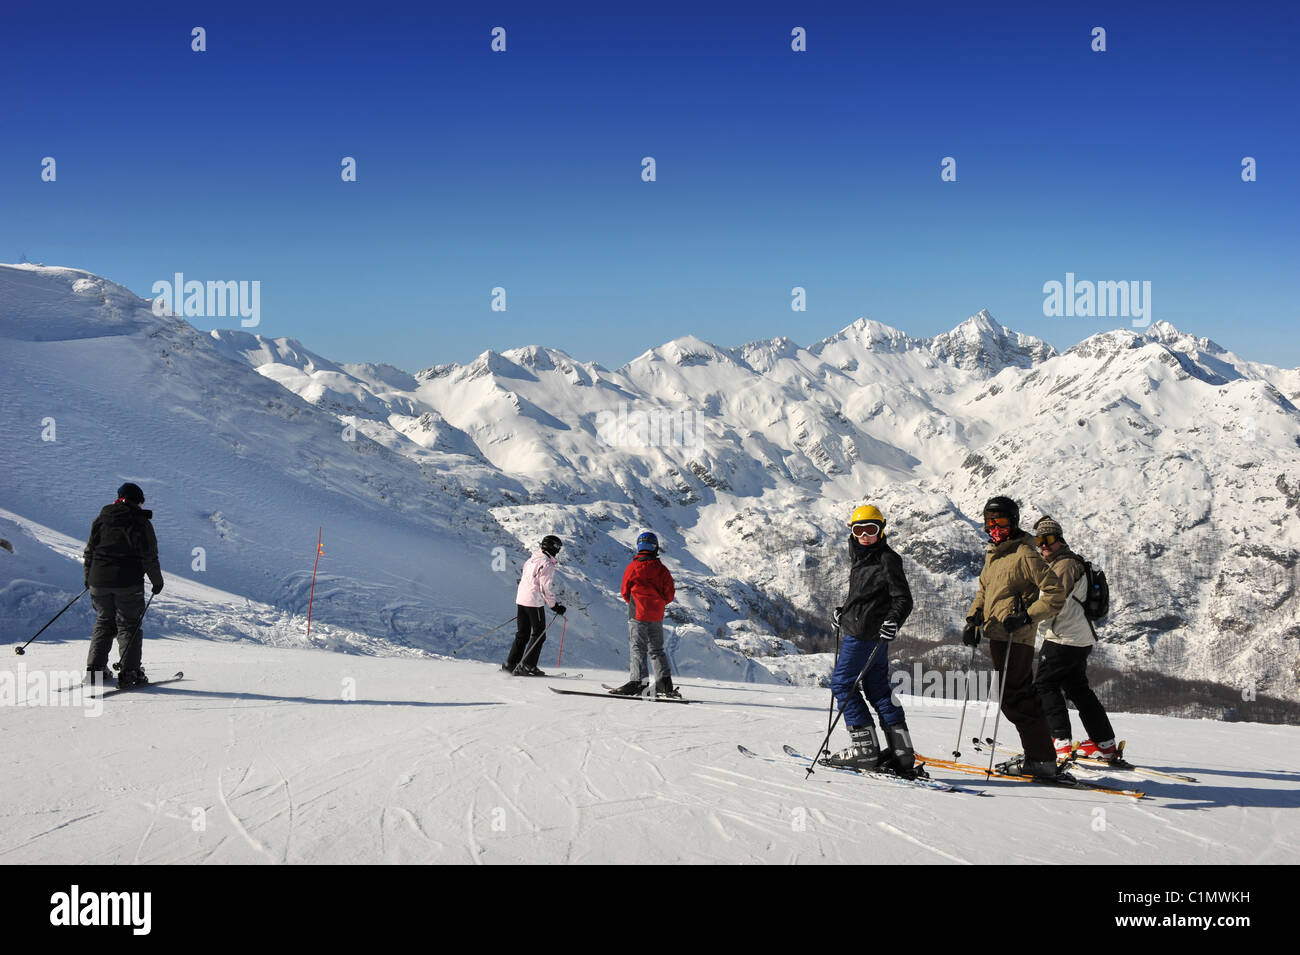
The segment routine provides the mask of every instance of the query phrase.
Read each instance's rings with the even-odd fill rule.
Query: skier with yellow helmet
[[[899,555],[886,543],[884,516],[874,505],[861,505],[853,511],[849,522],[851,561],[849,591],[842,607],[836,609],[836,620],[844,636],[830,684],[851,736],[851,746],[828,757],[828,764],[873,771],[889,771],[908,778],[916,776],[914,752],[903,709],[894,702],[888,675],[888,642],[893,640],[912,609],[913,601]],[[879,716],[884,737],[883,747],[876,740],[871,709]]]

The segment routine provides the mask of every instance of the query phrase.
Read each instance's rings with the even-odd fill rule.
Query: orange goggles
[[[999,515],[985,517],[985,527],[995,527],[1008,528],[1012,525],[1010,517]]]

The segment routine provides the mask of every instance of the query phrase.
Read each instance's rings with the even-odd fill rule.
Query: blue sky
[[[1102,3],[1071,5],[652,4],[646,16],[600,14],[601,7],[480,5],[303,5],[297,14],[222,3],[8,9],[0,39],[0,72],[6,91],[0,146],[0,261],[30,260],[89,269],[142,293],[170,276],[262,282],[262,335],[295,337],[331,359],[387,361],[409,370],[519,345],[544,343],[613,367],[670,338],[689,333],[725,345],[784,334],[806,345],[865,315],[920,335],[939,333],[985,306],[1004,324],[1064,347],[1128,318],[1045,318],[1042,283],[1078,279],[1151,281],[1153,314],[1255,359],[1300,366],[1300,236],[1298,13],[1272,6]],[[341,157],[357,157],[358,182],[340,181]],[[790,51],[792,27],[808,29],[808,52]],[[190,51],[190,29],[206,27],[208,52]],[[957,158],[957,182],[940,182],[940,159]],[[1242,157],[1257,158],[1258,182],[1241,182]],[[507,52],[489,50],[493,26],[507,28]],[[42,157],[57,159],[57,182],[40,181]],[[807,289],[807,312],[791,311],[791,287]],[[641,181],[641,157],[656,158],[657,182]],[[1107,52],[1090,50],[1092,27],[1107,29]],[[507,312],[489,310],[494,286],[506,288]]]

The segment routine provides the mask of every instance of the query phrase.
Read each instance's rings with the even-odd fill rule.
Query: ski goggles
[[[1052,534],[1037,535],[1036,542],[1039,547],[1044,547],[1054,545],[1059,539],[1058,535]]]
[[[852,525],[852,531],[853,535],[858,537],[865,536],[869,537],[878,536],[881,530],[881,524],[874,522],[863,522]]]
[[[1009,528],[1011,525],[1011,518],[1003,515],[985,516],[985,527],[992,527]]]

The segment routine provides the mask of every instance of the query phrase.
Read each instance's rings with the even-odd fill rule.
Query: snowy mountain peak
[[[992,375],[1007,367],[1029,368],[1057,355],[1055,349],[1041,339],[1013,331],[998,323],[986,309],[982,309],[949,332],[936,336],[928,341],[928,349],[936,358],[950,363],[963,370],[980,372]]]
[[[1144,336],[1149,340],[1161,343],[1173,349],[1190,353],[1199,352],[1206,352],[1213,355],[1221,355],[1226,353],[1226,349],[1206,337],[1184,333],[1167,321],[1161,320],[1154,323],[1144,331]]]
[[[521,364],[515,361],[509,354],[505,354],[489,349],[480,354],[475,360],[460,370],[466,380],[475,380],[486,377],[513,379],[535,380],[535,376]],[[520,350],[514,350],[517,355]]]
[[[21,309],[6,310],[0,337],[30,341],[62,341],[131,334],[144,328],[159,325],[163,320],[153,315],[150,302],[121,286],[84,270],[26,264],[0,266],[0,301],[23,304]]]
[[[292,338],[267,338],[260,335],[233,329],[213,329],[208,334],[219,352],[236,360],[245,360],[255,368],[271,363],[291,366],[307,374],[319,371],[342,372],[338,365],[310,351],[299,340]]]
[[[687,335],[672,340],[660,346],[651,349],[639,356],[632,364],[647,362],[662,361],[679,367],[710,364],[736,365],[738,360],[731,352],[691,335]]]
[[[990,312],[985,308],[981,308],[975,315],[970,317],[962,324],[978,328],[983,332],[996,335],[1007,330],[994,320]]]
[[[750,342],[736,349],[742,360],[760,374],[768,373],[782,360],[791,360],[798,361],[803,348],[796,342],[784,335],[769,339]]]
[[[573,364],[573,360],[563,352],[535,345],[505,350],[502,355],[518,365],[537,371],[551,371],[556,369],[558,365],[565,366]]]
[[[901,351],[918,344],[899,329],[865,317],[861,317],[839,332],[813,345],[809,350],[815,354],[820,354],[829,346],[841,343],[856,345],[870,351]]]

